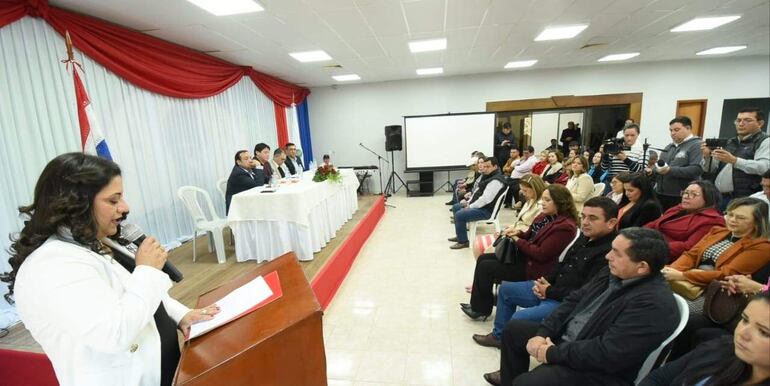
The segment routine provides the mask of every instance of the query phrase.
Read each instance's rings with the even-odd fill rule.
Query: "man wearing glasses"
[[[731,199],[739,197],[746,197],[762,189],[761,182],[761,177],[770,167],[770,140],[767,135],[761,131],[765,121],[765,114],[756,107],[746,107],[740,110],[735,121],[737,136],[729,139],[724,147],[713,149],[709,148],[704,141],[701,145],[701,149],[703,156],[702,166],[704,171],[715,173],[715,184],[722,195],[722,202],[720,208],[724,209]]]

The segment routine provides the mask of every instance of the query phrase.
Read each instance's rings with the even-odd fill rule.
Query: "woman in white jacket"
[[[193,311],[168,296],[171,280],[161,270],[168,256],[154,237],[147,237],[135,253],[136,268],[131,273],[118,262],[133,254],[122,246],[128,243],[119,237],[120,222],[128,215],[119,167],[111,161],[79,153],[69,153],[58,156],[47,164],[37,182],[32,205],[20,207],[21,214],[27,218],[23,230],[13,238],[10,262],[13,267],[10,290],[14,293],[18,311],[26,326],[51,360],[60,385],[171,385],[179,358],[177,327],[186,335],[193,323],[210,319],[220,310],[214,305]]]
[[[582,209],[584,202],[591,198],[593,196],[594,188],[593,178],[587,174],[588,164],[587,159],[580,157],[575,157],[570,166],[572,171],[572,175],[567,182],[566,186],[572,195],[579,214]]]

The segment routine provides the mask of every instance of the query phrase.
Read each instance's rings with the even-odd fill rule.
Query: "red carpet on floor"
[[[322,309],[326,309],[348,272],[358,253],[375,228],[385,211],[384,201],[384,197],[381,196],[374,204],[369,211],[348,236],[312,280],[311,286]]]

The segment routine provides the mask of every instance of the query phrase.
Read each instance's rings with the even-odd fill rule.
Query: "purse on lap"
[[[722,325],[730,329],[734,329],[740,319],[740,315],[749,302],[749,297],[743,294],[737,294],[731,295],[727,290],[723,289],[720,282],[715,280],[710,283],[706,288],[704,298],[704,312],[705,316],[715,323]]]
[[[508,237],[501,235],[494,241],[493,245],[495,249],[495,255],[497,259],[500,263],[507,264],[513,264],[519,262],[519,252],[514,240]]]
[[[696,299],[702,295],[704,291],[704,287],[693,283],[687,280],[672,280],[668,282],[670,287],[672,291],[685,298],[692,301]]]

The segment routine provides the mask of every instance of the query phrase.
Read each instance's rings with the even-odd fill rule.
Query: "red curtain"
[[[25,16],[41,17],[62,35],[68,30],[75,47],[114,73],[139,87],[159,94],[179,98],[204,98],[219,94],[241,80],[244,75],[248,75],[255,85],[275,103],[284,106],[290,106],[292,102],[299,103],[309,94],[309,90],[255,71],[251,67],[239,66],[193,50],[101,20],[50,6],[46,0],[0,0],[0,28]]]
[[[276,121],[278,146],[283,148],[289,141],[285,107],[279,104],[274,102],[275,120]]]
[[[26,4],[15,0],[0,0],[0,28],[8,24],[12,23],[28,14]]]

